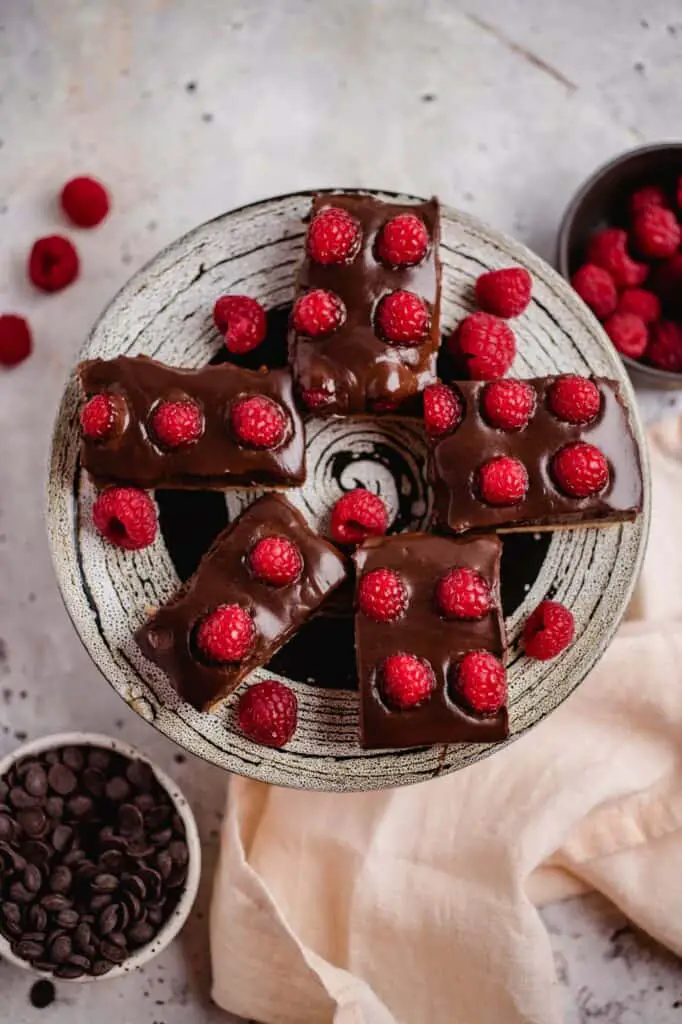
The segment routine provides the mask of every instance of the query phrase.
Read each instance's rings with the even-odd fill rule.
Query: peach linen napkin
[[[682,956],[682,559],[677,518],[682,504],[682,423],[675,420],[658,425],[649,434],[654,484],[654,514],[650,547],[632,614],[591,676],[565,705],[523,739],[489,759],[462,772],[406,789],[365,794],[331,795],[288,791],[232,777],[213,897],[211,931],[214,1000],[227,1010],[269,1024],[517,1024],[558,1024],[562,1020],[550,942],[535,906],[591,887],[602,892],[651,935]]]

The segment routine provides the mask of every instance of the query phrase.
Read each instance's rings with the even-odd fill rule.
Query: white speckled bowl
[[[143,761],[150,766],[158,782],[168,794],[184,824],[189,855],[187,880],[181,897],[172,915],[151,942],[134,953],[123,963],[101,977],[84,976],[77,979],[56,979],[49,973],[37,970],[28,962],[15,956],[6,938],[0,934],[0,958],[36,975],[59,983],[78,984],[101,982],[123,976],[145,965],[165,949],[182,929],[192,909],[197,894],[201,872],[201,845],[195,818],[190,806],[176,783],[151,760],[135,748],[117,739],[100,734],[81,732],[67,732],[47,736],[28,742],[0,760],[0,779],[4,776],[15,763],[25,758],[68,746],[91,746],[113,751],[125,757]]]
[[[503,748],[476,743],[395,751],[363,751],[358,744],[358,695],[354,690],[313,687],[304,676],[291,682],[299,702],[299,729],[285,750],[263,748],[241,735],[235,725],[236,692],[213,714],[201,714],[180,700],[164,675],[141,655],[132,638],[150,608],[168,600],[180,582],[176,564],[188,531],[180,529],[172,544],[162,530],[153,546],[132,554],[107,545],[91,527],[92,488],[79,465],[79,390],[74,375],[65,390],[54,433],[48,492],[47,525],[56,573],[67,609],[82,640],[100,670],[126,702],[160,730],[193,753],[228,770],[274,784],[335,791],[365,790],[422,781],[466,766]],[[514,369],[521,378],[571,371],[617,378],[629,407],[644,473],[644,511],[636,523],[597,529],[564,530],[553,533],[546,554],[520,602],[508,616],[511,739],[517,738],[561,704],[587,674],[610,641],[631,595],[644,552],[649,521],[649,492],[646,448],[632,390],[621,363],[597,322],[563,279],[528,249],[466,215],[446,207],[442,210],[443,328],[447,333],[472,308],[473,282],[482,271],[517,263],[528,268],[534,279],[533,300],[525,314],[513,322],[519,349]],[[85,358],[145,354],[175,365],[202,366],[223,348],[212,321],[212,303],[221,292],[247,292],[272,310],[292,300],[294,275],[305,242],[302,218],[308,211],[312,192],[270,199],[226,214],[175,241],[129,281],[96,323],[81,354]],[[431,498],[424,468],[425,441],[413,420],[311,420],[307,432],[308,482],[289,495],[313,525],[323,528],[328,510],[343,488],[358,480],[380,491],[394,513],[408,490],[414,499],[404,527],[419,528],[428,516]],[[568,605],[576,616],[576,642],[551,663],[529,660],[518,646],[522,625],[529,612],[548,594]],[[212,496],[212,508],[231,520],[259,491],[244,491]],[[271,670],[256,670],[251,680],[278,675]],[[352,472],[335,470],[350,454]],[[394,455],[401,471],[389,473]],[[328,644],[330,664],[335,660],[334,645]]]

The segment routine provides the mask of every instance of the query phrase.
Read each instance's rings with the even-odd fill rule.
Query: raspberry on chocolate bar
[[[642,506],[642,477],[637,446],[617,381],[568,375],[522,381],[459,382],[449,385],[464,415],[445,437],[431,434],[429,473],[434,489],[437,522],[456,533],[472,530],[550,529],[564,526],[597,525],[634,520]]]
[[[193,370],[177,369],[141,356],[133,358],[121,356],[112,360],[93,360],[80,364],[78,372],[85,399],[81,414],[82,464],[97,485],[126,484],[148,489],[154,487],[220,489],[245,485],[292,486],[305,481],[303,425],[293,400],[292,377],[287,369],[257,372],[225,364]]]
[[[144,655],[164,670],[180,696],[199,710],[212,710],[254,669],[265,664],[347,576],[343,558],[333,546],[315,534],[285,497],[270,493],[259,499],[219,535],[195,572],[168,604],[160,609],[138,631],[135,638]]]
[[[435,363],[440,341],[440,311],[439,208],[436,200],[417,204],[386,203],[362,194],[317,195],[310,216],[304,261],[298,275],[296,299],[289,332],[290,359],[300,400],[314,415],[381,413],[409,410],[426,386],[436,381]]]
[[[354,554],[357,576],[355,634],[361,702],[361,745],[367,749],[402,748],[440,743],[501,741],[507,737],[506,674],[503,663],[505,638],[499,591],[500,541],[494,534],[465,540],[418,533],[368,539]]]

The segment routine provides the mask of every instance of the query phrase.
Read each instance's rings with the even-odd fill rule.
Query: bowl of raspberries
[[[624,154],[598,170],[580,189],[565,213],[559,232],[557,261],[559,270],[597,317],[634,379],[641,384],[661,388],[682,388],[682,144],[669,143],[643,147]]]

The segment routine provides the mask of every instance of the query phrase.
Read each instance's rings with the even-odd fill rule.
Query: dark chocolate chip
[[[138,875],[124,874],[121,879],[121,883],[123,887],[143,901],[147,898],[147,889],[145,883]]]
[[[75,774],[67,765],[59,764],[55,764],[50,767],[48,774],[48,781],[51,789],[61,796],[68,796],[77,788],[77,780]]]
[[[134,798],[133,803],[141,812],[145,814],[151,810],[155,805],[154,797],[149,793],[142,793]]]
[[[124,857],[121,851],[112,849],[104,851],[99,860],[100,867],[105,871],[117,874],[120,872],[124,862]]]
[[[79,773],[83,770],[84,764],[84,760],[82,752],[78,747],[67,747],[62,752],[62,762],[75,773]]]
[[[75,980],[81,977],[85,974],[85,970],[81,967],[76,966],[72,963],[60,964],[55,970],[53,975],[57,978],[67,980]]]
[[[98,913],[107,907],[109,907],[112,902],[112,895],[104,893],[106,894],[99,894],[93,897],[89,902],[90,908],[93,912]]]
[[[62,894],[58,893],[49,893],[41,897],[40,902],[45,909],[50,913],[57,913],[70,908],[73,904],[72,901]]]
[[[31,902],[35,895],[25,887],[23,883],[19,881],[15,881],[10,885],[9,892],[11,900],[19,904],[23,904]]]
[[[67,810],[70,815],[76,818],[84,818],[92,814],[94,806],[92,798],[84,794],[78,794],[68,800],[67,806]]]
[[[64,860],[64,864],[69,867],[76,868],[81,867],[86,860],[86,855],[85,851],[79,848],[74,848],[65,855]]]
[[[130,797],[131,789],[129,782],[124,777],[116,776],[107,782],[105,789],[106,796],[111,800],[117,803],[122,803]]]
[[[74,909],[65,909],[58,913],[56,920],[59,927],[69,930],[74,929],[78,924],[80,920],[80,914]]]
[[[5,815],[0,815],[0,840],[4,841],[7,840],[11,840],[14,836],[15,828],[14,821]]]
[[[24,787],[29,794],[35,797],[42,798],[46,795],[48,786],[47,776],[43,768],[39,765],[33,765],[28,772],[24,780]]]
[[[122,932],[118,931],[114,931],[107,936],[107,941],[123,949],[127,949],[128,941],[126,935]]]
[[[108,941],[103,941],[100,950],[102,956],[116,964],[120,964],[128,957],[128,951]]]
[[[130,841],[128,848],[128,854],[137,860],[141,861],[150,856],[155,852],[155,848],[153,844],[148,841],[143,837],[136,839]]]
[[[13,945],[12,949],[14,953],[18,958],[29,961],[34,961],[40,959],[43,955],[45,950],[43,944],[33,941],[24,939]]]
[[[86,957],[86,956],[78,954],[72,954],[69,960],[69,964],[75,967],[80,967],[85,973],[91,968],[91,960]]]
[[[175,865],[166,881],[166,887],[170,889],[181,887],[185,883],[187,875],[187,865]]]
[[[149,922],[139,922],[130,928],[127,934],[130,942],[137,946],[143,945],[149,942],[154,937],[154,928]]]
[[[111,760],[111,756],[109,752],[103,749],[92,747],[88,753],[88,763],[89,767],[99,770],[101,772],[105,772],[108,768]]]
[[[50,850],[45,842],[38,840],[29,840],[21,844],[21,850],[26,860],[39,866],[44,865],[48,860],[50,856]]]
[[[117,928],[121,931],[125,931],[130,923],[130,912],[125,903],[122,902],[117,905]]]
[[[0,905],[0,914],[5,922],[18,925],[21,921],[21,909],[18,904],[11,902],[5,902]]]
[[[136,895],[129,891],[125,891],[122,895],[123,906],[127,907],[133,920],[139,919],[142,911],[142,904]],[[122,923],[120,927],[125,927]]]
[[[24,870],[23,875],[23,882],[27,890],[34,894],[40,891],[43,880],[40,869],[34,864],[29,863]]]
[[[10,845],[4,842],[0,842],[0,857],[8,866],[11,865],[15,871],[23,871],[26,865],[26,859]],[[26,844],[22,844],[22,848]]]
[[[33,1007],[39,1009],[43,1009],[52,1004],[55,998],[55,989],[53,984],[47,980],[38,980],[32,986],[30,992],[30,1002]],[[52,965],[48,963],[46,964],[40,961],[36,961],[33,966],[40,970],[52,970]]]
[[[183,840],[177,840],[169,844],[169,852],[174,864],[183,866],[187,864],[189,859],[189,853],[187,845]]]
[[[173,832],[171,828],[167,828],[158,832],[152,833],[150,836],[151,841],[157,846],[166,847],[172,839],[173,835]]]
[[[133,760],[128,763],[126,770],[126,775],[130,783],[136,788],[142,791],[149,791],[154,783],[154,775],[152,769],[147,763],[140,760]]]
[[[105,960],[96,960],[92,966],[92,975],[95,977],[100,977],[106,974],[113,969],[116,965],[112,962]]]
[[[52,942],[49,949],[49,955],[56,964],[62,964],[69,960],[72,953],[72,943],[71,938],[67,935],[61,935]]]
[[[153,832],[163,828],[170,817],[170,807],[159,805],[154,807],[144,815],[145,826],[149,831]]]
[[[22,787],[16,786],[10,790],[9,797],[10,804],[16,809],[24,809],[37,806],[39,799],[33,796]]]
[[[49,886],[52,891],[56,893],[66,893],[71,886],[73,879],[72,871],[64,864],[59,864],[53,871],[49,879]]]
[[[74,933],[74,943],[82,950],[86,951],[90,946],[92,938],[92,930],[89,924],[81,920]]]
[[[20,760],[15,766],[14,770],[17,778],[22,779],[33,769],[40,767],[39,762],[30,757]]]
[[[45,811],[50,818],[59,819],[62,817],[64,810],[64,801],[62,797],[54,795],[50,795],[45,802]]]
[[[126,836],[133,835],[141,831],[143,827],[143,818],[141,813],[138,808],[131,804],[124,804],[120,806],[118,817],[120,830],[122,834]]]
[[[82,780],[84,788],[92,795],[99,798],[104,792],[106,780],[104,774],[96,768],[89,768],[83,773]]]
[[[34,931],[44,933],[48,924],[48,914],[44,907],[38,904],[33,904],[29,909],[27,915],[27,923]]]
[[[100,873],[93,879],[92,886],[93,890],[99,893],[113,893],[118,887],[118,880],[114,875],[107,873]]]
[[[47,818],[43,810],[38,807],[23,809],[17,814],[17,821],[20,826],[28,837],[32,839],[40,839],[45,835],[48,829],[48,823]]]
[[[49,765],[53,765],[59,763],[60,759],[59,752],[55,750],[49,750],[44,756],[44,761]]]
[[[99,916],[97,923],[97,930],[101,936],[106,936],[116,929],[118,921],[118,907],[112,904],[104,909]]]
[[[161,850],[156,857],[156,862],[160,873],[164,879],[168,878],[173,868],[173,862],[170,853],[166,850]]]

